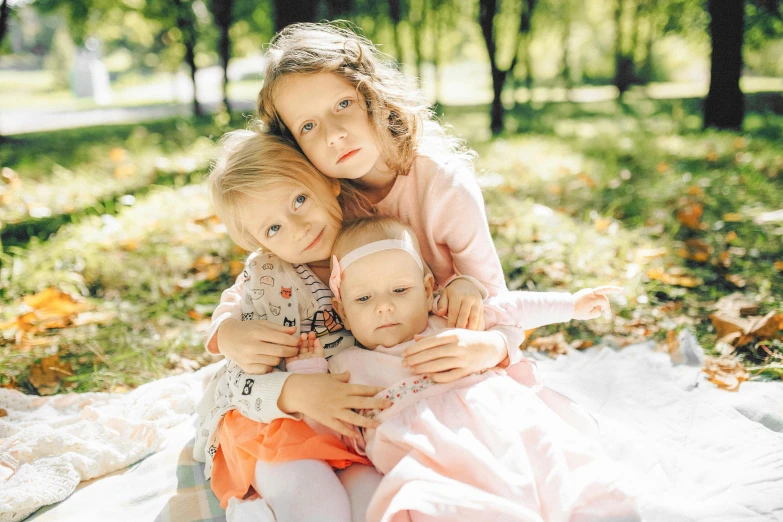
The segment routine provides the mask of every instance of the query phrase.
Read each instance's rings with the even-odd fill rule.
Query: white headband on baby
[[[340,288],[342,281],[342,273],[349,265],[362,258],[375,253],[387,250],[401,250],[407,252],[413,257],[420,269],[424,272],[424,267],[420,256],[409,242],[391,239],[373,242],[358,248],[348,253],[339,262],[336,256],[332,256],[333,265],[329,283],[330,288],[334,296],[337,300],[341,300]]]

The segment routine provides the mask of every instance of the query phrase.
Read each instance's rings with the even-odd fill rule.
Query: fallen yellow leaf
[[[676,216],[678,221],[685,226],[694,230],[701,230],[706,227],[700,221],[703,211],[702,204],[692,202],[687,204],[677,212]]]
[[[113,163],[117,164],[121,162],[125,159],[126,155],[126,150],[120,147],[116,147],[111,149],[109,153],[109,157]]]
[[[33,295],[28,295],[23,298],[24,303],[34,309],[48,314],[66,316],[76,314],[87,309],[89,305],[76,299],[72,296],[53,287],[51,287]]]
[[[707,356],[705,359],[702,370],[708,376],[708,380],[719,387],[728,391],[737,391],[742,382],[747,381],[750,377],[748,372],[744,368],[739,360],[732,356],[726,355],[718,358]]]
[[[730,212],[732,213],[725,213],[723,216],[723,220],[726,222],[738,222],[742,221],[743,217],[742,214],[734,212]]]
[[[61,361],[57,355],[53,355],[44,358],[30,366],[29,381],[41,395],[51,395],[57,392],[64,378],[73,375],[70,363]]]

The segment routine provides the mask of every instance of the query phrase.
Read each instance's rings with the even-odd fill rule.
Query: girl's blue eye
[[[301,194],[295,198],[295,208],[299,208],[307,200],[307,196],[303,194]]]
[[[310,123],[306,123],[306,124],[302,126],[302,133],[304,133],[308,132],[313,129],[314,125],[311,121]]]
[[[270,227],[269,228],[267,234],[268,237],[272,237],[280,230],[281,226],[279,225],[274,225]]]
[[[356,299],[357,302],[366,302],[369,298],[369,296],[363,296]]]
[[[351,100],[347,99],[339,102],[338,107],[342,109],[344,109],[350,106],[351,102]]]

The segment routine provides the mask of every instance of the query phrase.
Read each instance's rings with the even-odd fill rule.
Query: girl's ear
[[[337,313],[340,317],[342,319],[343,325],[347,330],[351,330],[350,325],[348,319],[345,314],[345,312],[342,301],[335,298],[333,298],[332,301],[333,308]]]

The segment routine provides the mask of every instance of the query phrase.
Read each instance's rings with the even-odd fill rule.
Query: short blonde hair
[[[432,112],[428,101],[414,79],[400,71],[393,59],[382,53],[372,42],[350,30],[331,23],[301,23],[287,26],[273,38],[265,57],[266,61],[264,83],[258,96],[257,111],[260,119],[270,132],[294,140],[291,131],[287,129],[274,104],[275,95],[281,80],[288,75],[297,74],[305,75],[326,72],[334,73],[351,83],[365,100],[367,114],[373,130],[380,143],[384,160],[396,174],[407,174],[415,157],[419,135],[423,131],[425,122],[432,120]]]
[[[332,190],[336,182],[323,175],[309,162],[305,156],[285,140],[256,129],[230,131],[220,139],[220,153],[211,170],[209,177],[209,190],[216,214],[225,225],[233,241],[245,250],[252,251],[262,246],[247,227],[246,217],[251,214],[249,207],[251,199],[262,200],[271,196],[269,192],[293,185],[300,187],[325,208],[338,227],[342,221],[342,213],[340,205]]]

